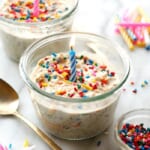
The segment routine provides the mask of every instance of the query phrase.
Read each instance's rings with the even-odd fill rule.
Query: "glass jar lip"
[[[25,68],[28,56],[30,55],[31,49],[36,48],[37,44],[41,43],[40,47],[43,44],[46,39],[52,39],[48,41],[53,41],[55,38],[59,36],[59,40],[60,39],[64,37],[75,35],[90,36],[94,38],[100,39],[101,38],[107,41],[111,41],[111,43],[114,47],[116,46],[122,49],[117,43],[109,39],[102,36],[91,33],[85,32],[64,32],[62,33],[58,33],[51,35],[45,37],[36,41],[29,46],[25,51],[20,60],[19,67],[20,73],[23,79],[27,85],[29,87],[35,91],[39,93],[48,98],[52,98],[56,100],[61,101],[75,103],[79,102],[84,103],[93,101],[102,100],[107,97],[118,91],[125,83],[127,80],[130,74],[131,68],[130,61],[128,57],[125,52],[117,50],[121,57],[123,56],[124,57],[123,61],[125,61],[127,66],[127,69],[123,78],[120,82],[120,84],[119,84],[112,89],[107,92],[97,96],[86,98],[84,101],[83,98],[73,98],[73,101],[69,99],[71,98],[65,98],[61,96],[59,96],[53,95],[48,93],[43,90],[39,89],[30,79],[26,72],[26,70]]]
[[[72,15],[76,12],[79,2],[79,0],[75,0],[76,2],[75,4],[69,12],[63,16],[57,19],[55,19],[51,21],[37,22],[29,22],[31,23],[20,22],[14,21],[10,19],[5,18],[0,16],[0,21],[13,25],[24,26],[29,27],[33,25],[35,26],[39,26],[43,25],[42,26],[46,25],[53,26],[60,23],[62,21],[66,19],[68,19],[68,17]]]
[[[134,150],[131,148],[126,144],[122,141],[118,134],[119,126],[122,121],[129,115],[132,115],[134,113],[135,114],[139,112],[142,112],[140,113],[145,112],[149,112],[150,115],[150,109],[148,108],[142,108],[138,109],[135,109],[125,113],[126,114],[121,115],[121,116],[116,123],[114,131],[115,139],[117,143],[120,143],[118,144],[127,150]]]

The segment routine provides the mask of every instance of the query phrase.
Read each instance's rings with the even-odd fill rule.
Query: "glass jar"
[[[59,18],[53,19],[55,20],[36,22],[23,22],[15,21],[12,19],[5,18],[1,16],[0,17],[0,35],[3,47],[4,50],[9,57],[10,58],[18,62],[22,54],[27,47],[33,42],[45,36],[61,32],[70,30],[71,28],[75,12],[76,12],[78,5],[78,0],[60,0],[60,2],[63,2],[66,6],[68,9],[67,13],[66,13]],[[5,5],[5,1],[4,0],[2,4],[2,1],[0,4],[1,11]],[[15,0],[11,0],[13,1]]]
[[[121,116],[117,122],[115,128],[115,139],[119,148],[122,150],[134,150],[131,148],[126,144],[122,141],[119,135],[119,132],[122,128],[124,124],[131,124],[138,125],[142,124],[145,126],[143,127],[149,128],[150,126],[150,109],[146,109],[142,108],[143,109],[136,109],[126,113]]]
[[[112,124],[115,111],[119,97],[121,93],[121,88],[126,82],[129,76],[130,72],[130,63],[129,59],[120,46],[105,38],[100,36],[88,33],[72,32],[67,33],[61,33],[46,37],[36,42],[28,47],[24,54],[21,58],[20,65],[20,72],[22,77],[26,84],[29,88],[30,93],[34,106],[41,121],[46,128],[48,132],[60,138],[74,140],[85,139],[96,136],[101,133],[105,130]],[[118,85],[102,94],[97,96],[93,96],[84,100],[81,98],[76,98],[72,100],[70,98],[66,98],[62,96],[58,96],[46,92],[37,87],[32,81],[31,76],[33,69],[37,63],[39,59],[51,54],[51,53],[68,52],[70,43],[73,37],[75,43],[74,48],[77,54],[83,51],[92,55],[97,55],[100,60],[107,59],[112,66],[117,70],[119,81]]]

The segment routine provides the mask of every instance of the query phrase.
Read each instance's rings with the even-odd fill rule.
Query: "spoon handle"
[[[47,143],[52,150],[62,150],[55,142],[46,135],[43,131],[38,128],[32,123],[24,117],[17,112],[15,112],[14,115],[26,123],[29,127],[35,131],[36,134],[37,132],[37,136],[38,134],[41,138],[42,139],[46,142],[44,143]]]

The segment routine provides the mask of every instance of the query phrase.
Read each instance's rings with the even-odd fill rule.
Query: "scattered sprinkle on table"
[[[99,141],[101,140],[97,141],[97,146],[99,147],[101,145],[101,141]]]
[[[28,139],[25,139],[23,144],[23,148],[20,148],[14,149],[15,145],[14,147],[13,144],[10,144],[7,146],[3,144],[0,144],[0,150],[21,150],[19,149],[24,150],[35,150],[36,146],[35,148],[35,145],[30,145]]]

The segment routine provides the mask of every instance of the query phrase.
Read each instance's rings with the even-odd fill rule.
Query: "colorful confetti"
[[[126,144],[131,148],[135,150],[150,150],[150,128],[145,128],[143,123],[139,124],[133,124],[127,123],[123,125],[121,130],[117,131],[119,132],[119,135],[122,141]]]
[[[144,90],[140,90],[147,87],[149,87],[149,81],[147,80],[142,80],[144,81],[140,82],[140,84],[138,84],[134,81],[130,81],[129,84],[130,86],[128,87],[133,89],[132,90],[131,89],[132,93],[136,94],[140,91],[144,92],[142,91]],[[124,92],[128,90],[127,86],[126,88],[123,88],[123,90]]]
[[[27,139],[25,139],[23,144],[23,148],[22,149],[20,148],[15,149],[17,150],[19,149],[24,150],[35,150],[36,146],[35,145],[31,145],[30,147],[29,142]],[[12,144],[9,144],[8,147],[6,145],[2,144],[0,144],[0,150],[16,150],[14,149]]]
[[[118,80],[115,72],[111,70],[110,71],[111,67],[109,67],[100,62],[96,62],[99,60],[97,59],[90,59],[88,55],[86,53],[86,56],[82,54],[76,56],[76,71],[75,81],[70,80],[71,74],[71,68],[70,64],[69,53],[53,53],[49,56],[47,56],[39,60],[38,64],[37,65],[34,69],[32,73],[33,79],[36,83],[38,87],[47,92],[55,93],[55,95],[72,98],[81,98],[85,99],[91,96],[93,96],[93,94],[98,95],[103,94],[106,90],[108,91],[117,86],[118,82]]]
[[[39,2],[37,5],[38,9],[38,16],[37,13],[35,15],[34,8],[34,0],[14,0],[12,1],[6,1],[8,2],[4,5],[3,9],[0,10],[0,17],[1,17],[13,20],[13,21],[22,22],[40,22],[51,21],[55,19],[57,19],[63,16],[67,13],[68,13],[69,9],[67,2],[64,1],[50,0],[41,1],[41,0]]]

